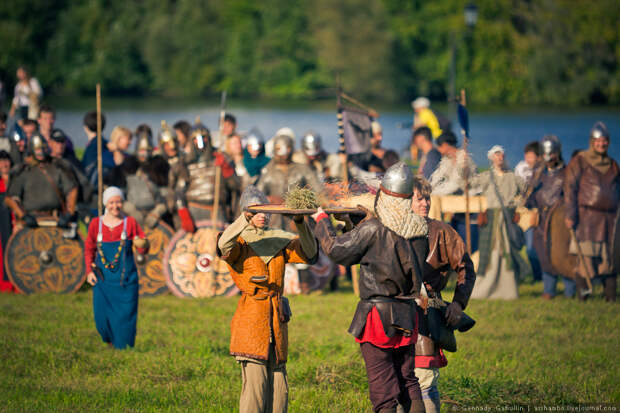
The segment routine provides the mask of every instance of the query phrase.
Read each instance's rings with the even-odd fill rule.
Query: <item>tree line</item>
[[[343,88],[363,98],[390,101],[406,101],[420,94],[444,101],[450,88],[451,66],[454,58],[455,88],[467,87],[469,100],[481,104],[538,104],[571,105],[595,103],[620,104],[620,31],[617,27],[620,15],[616,0],[476,0],[479,18],[475,27],[466,27],[463,15],[466,0],[295,0],[226,0],[3,0],[0,4],[0,76],[10,88],[17,65],[26,64],[50,94],[92,94],[97,81],[110,95],[210,96],[226,89],[230,95],[242,97],[311,99],[332,95],[338,77]]]

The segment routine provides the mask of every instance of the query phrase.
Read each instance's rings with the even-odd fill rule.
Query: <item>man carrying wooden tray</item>
[[[218,235],[218,256],[228,264],[232,278],[242,294],[231,323],[231,339],[230,352],[242,366],[242,390],[240,400],[240,412],[286,412],[288,404],[288,389],[286,367],[288,344],[288,322],[291,316],[287,298],[283,297],[285,263],[299,263],[314,264],[318,255],[317,243],[302,216],[295,216],[294,220],[299,236],[277,229],[269,229],[269,214],[243,212],[227,229]],[[250,184],[241,195],[240,206],[244,212],[249,206],[268,203],[267,196]]]

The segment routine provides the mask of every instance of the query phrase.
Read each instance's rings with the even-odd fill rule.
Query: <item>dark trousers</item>
[[[361,352],[365,362],[368,380],[370,399],[375,412],[388,408],[395,408],[398,403],[406,407],[407,412],[412,400],[421,400],[422,398],[419,384],[414,372],[415,362],[414,345],[403,347],[386,349],[377,347],[369,343],[361,343]]]

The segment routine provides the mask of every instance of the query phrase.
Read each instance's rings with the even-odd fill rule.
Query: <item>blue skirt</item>
[[[132,250],[132,242],[127,240],[121,252],[118,265],[113,271],[104,267],[99,251],[95,263],[104,275],[103,280],[99,278],[93,289],[93,300],[94,316],[96,327],[103,341],[107,343],[112,343],[115,348],[122,349],[128,346],[133,347],[135,342],[137,319],[139,290],[138,277]],[[106,258],[106,262],[110,262],[114,257],[120,245],[120,241],[115,242],[102,242],[102,249]]]

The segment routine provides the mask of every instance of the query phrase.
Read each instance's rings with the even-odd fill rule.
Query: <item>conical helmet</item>
[[[245,210],[249,206],[261,204],[265,204],[269,202],[267,198],[263,192],[253,185],[249,185],[243,192],[240,199],[240,206],[241,210]]]
[[[28,152],[30,156],[35,156],[35,151],[41,149],[45,155],[49,155],[49,147],[46,140],[39,132],[35,132],[31,137],[28,143]]]
[[[317,133],[313,131],[308,131],[303,135],[302,140],[302,149],[305,154],[309,156],[315,156],[319,154],[321,150],[321,136]]]
[[[413,192],[414,176],[410,167],[403,162],[398,162],[389,168],[386,172],[381,182],[380,188],[382,192],[386,193],[388,195],[404,198],[408,198],[412,196]]]
[[[167,143],[174,147],[176,150],[177,146],[177,140],[176,136],[174,132],[167,124],[165,120],[161,120],[161,127],[158,138],[160,148],[163,149],[163,144]]]
[[[554,153],[561,154],[561,143],[559,139],[556,135],[549,134],[544,136],[541,141],[541,145],[543,150],[543,156],[548,156]]]
[[[264,139],[261,133],[258,129],[254,128],[253,128],[246,137],[246,147],[251,148],[254,150],[258,151],[264,144]]]
[[[597,121],[591,130],[590,134],[590,138],[592,139],[605,138],[609,139],[610,137],[609,131],[604,123],[600,121]]]
[[[195,122],[190,131],[190,139],[193,140],[196,147],[201,150],[211,146],[211,137],[209,129],[201,122],[200,117],[196,117]]]

